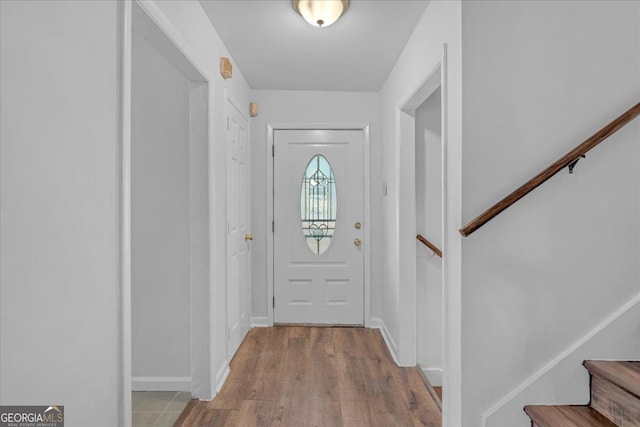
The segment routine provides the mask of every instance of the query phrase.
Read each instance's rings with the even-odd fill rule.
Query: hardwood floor
[[[441,413],[424,384],[417,368],[398,368],[392,359],[378,330],[360,328],[289,327],[255,328],[248,333],[231,363],[231,373],[217,397],[211,402],[190,401],[175,426],[346,426],[418,426],[441,427]]]

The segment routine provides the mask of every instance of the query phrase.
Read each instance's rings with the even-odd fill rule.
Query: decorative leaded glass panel
[[[319,255],[328,249],[334,234],[336,222],[337,202],[335,178],[330,165],[326,158],[321,155],[315,155],[308,164],[302,181],[301,198],[300,204],[301,208],[301,220],[304,236],[307,244],[313,253]]]

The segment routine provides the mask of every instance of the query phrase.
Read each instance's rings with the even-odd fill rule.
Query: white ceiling
[[[317,28],[310,25],[293,9],[291,0],[200,0],[203,7],[252,89],[340,91],[378,91],[384,82],[414,29],[429,0],[351,0],[348,10],[336,23],[325,28]]]

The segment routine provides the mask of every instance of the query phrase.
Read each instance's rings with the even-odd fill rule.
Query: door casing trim
[[[197,73],[201,82],[207,85],[207,116],[208,182],[211,183],[218,166],[215,150],[215,103],[216,75],[197,56],[190,43],[185,40],[181,33],[154,2],[146,0],[123,0],[118,7],[118,81],[119,85],[118,102],[118,175],[119,179],[117,193],[119,290],[118,310],[119,320],[119,345],[118,352],[120,369],[118,381],[119,426],[131,427],[132,394],[131,303],[132,269],[131,222],[132,151],[131,123],[132,101],[132,65],[133,7],[139,7]],[[210,252],[208,285],[206,289],[198,288],[196,297],[192,287],[192,305],[194,298],[201,298],[204,291],[209,293],[205,301],[207,312],[202,318],[191,319],[192,335],[194,324],[200,324],[198,334],[209,337],[209,342],[203,344],[203,348],[196,351],[192,340],[192,368],[198,363],[197,372],[192,371],[192,393],[203,399],[213,398],[219,382],[214,375],[214,349],[213,334],[215,330],[214,303],[220,285],[212,273],[225,268],[227,260],[216,255],[214,223],[220,220],[211,208],[208,214],[209,227],[208,246]],[[208,192],[209,207],[213,205],[226,196],[210,185]],[[193,382],[195,378],[201,379],[203,386],[194,391]],[[208,317],[206,323],[200,321]],[[194,356],[198,358],[197,362],[193,361]]]
[[[444,399],[442,407],[443,427],[462,425],[462,291],[461,282],[462,238],[458,231],[461,220],[462,192],[461,179],[462,161],[459,130],[449,117],[456,117],[455,103],[449,100],[459,94],[454,87],[450,87],[447,44],[443,44],[440,49],[432,53],[423,79],[405,99],[396,106],[396,130],[398,162],[407,161],[415,156],[415,124],[409,112],[417,107],[440,85],[442,92],[441,110],[442,177],[442,207],[443,259],[442,263],[443,283],[443,354],[442,359]],[[415,206],[403,204],[415,194],[415,168],[411,162],[401,172],[398,166],[398,188],[402,189],[399,214],[399,247],[398,260],[401,272],[396,279],[400,285],[400,294],[405,297],[405,315],[398,319],[400,334],[398,338],[400,362],[404,365],[415,365],[416,331],[415,234]]]
[[[363,220],[365,225],[363,237],[364,269],[364,294],[363,298],[364,308],[364,317],[363,322],[365,327],[370,327],[371,322],[370,315],[370,287],[371,229],[371,187],[370,164],[370,128],[369,123],[267,123],[267,150],[271,150],[274,143],[274,130],[357,130],[363,132],[363,157],[364,191],[364,216]],[[266,222],[267,238],[267,326],[274,326],[274,310],[272,302],[274,298],[274,232],[268,232],[272,227],[272,223],[274,219],[274,157],[266,155],[267,208]]]

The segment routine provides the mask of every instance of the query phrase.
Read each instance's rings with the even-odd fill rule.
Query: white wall
[[[189,81],[137,30],[134,17],[132,56],[132,372],[135,390],[141,388],[134,383],[145,379],[140,377],[163,378],[167,381],[174,377],[191,378],[191,365],[190,216],[189,120],[190,116]]]
[[[121,389],[118,250],[118,71],[117,2],[1,1],[0,5],[1,169],[1,296],[0,405],[57,404],[65,406],[66,426],[120,425]]]
[[[226,188],[225,102],[225,89],[241,105],[249,105],[251,91],[241,72],[206,15],[199,2],[175,1],[145,1],[144,5],[148,4],[162,13],[180,35],[180,41],[187,55],[207,77],[210,86],[209,101],[209,114],[210,144],[209,151],[211,194],[209,202],[211,209],[211,226],[212,245],[210,255],[211,274],[210,278],[211,286],[210,300],[212,308],[211,319],[212,341],[209,346],[214,351],[211,359],[213,382],[220,386],[229,362],[226,355]],[[233,64],[233,78],[226,80],[219,74],[219,62],[221,56],[229,57]]]
[[[460,412],[459,386],[460,382],[459,349],[459,315],[456,303],[460,298],[460,236],[457,230],[460,224],[460,193],[461,107],[461,6],[460,1],[430,1],[416,28],[381,90],[381,100],[383,179],[388,182],[388,196],[384,198],[382,207],[384,260],[383,295],[384,303],[382,317],[399,350],[399,361],[404,364],[415,364],[415,310],[410,309],[415,303],[415,293],[401,291],[404,285],[400,282],[400,271],[415,270],[415,259],[400,259],[400,246],[415,245],[415,231],[410,224],[402,223],[402,218],[410,213],[402,203],[415,197],[412,185],[410,195],[401,183],[414,181],[415,177],[403,173],[404,165],[414,162],[415,147],[403,147],[399,142],[399,108],[421,85],[429,73],[436,67],[442,56],[443,44],[447,43],[447,63],[444,67],[447,91],[443,95],[447,124],[442,130],[446,138],[446,165],[445,176],[448,188],[443,246],[445,261],[443,267],[447,296],[452,305],[445,310],[445,325],[450,332],[445,343],[445,350],[448,354],[449,374],[444,377],[445,395],[443,413],[445,426],[457,426],[462,423],[456,418]]]
[[[65,405],[68,425],[124,425],[127,396],[122,395],[119,275],[119,181],[118,76],[120,40],[118,2],[36,1],[23,2],[1,1],[1,120],[1,236],[1,353],[0,404],[50,402]],[[224,105],[225,88],[241,103],[248,105],[250,88],[236,66],[233,79],[224,80],[218,72],[220,56],[230,56],[198,2],[166,1],[143,1],[175,29],[180,44],[210,81],[209,112],[211,178],[212,234],[214,245],[209,257],[211,293],[204,302],[213,306],[211,318],[212,342],[197,341],[212,350],[212,383],[222,378],[226,366],[225,277],[225,234],[226,200]]]
[[[415,136],[416,204],[416,232],[422,234],[438,248],[442,249],[442,172],[441,89],[437,89],[415,112]],[[420,242],[416,241],[417,267],[417,362],[434,386],[442,386],[442,374],[443,328],[442,259],[434,255],[432,251]]]
[[[381,270],[382,248],[380,207],[382,178],[380,174],[382,145],[379,136],[379,97],[377,93],[347,92],[266,91],[268,90],[253,91],[253,99],[258,103],[259,115],[251,122],[252,160],[252,223],[254,237],[252,252],[252,276],[253,280],[252,297],[252,309],[254,317],[267,317],[267,231],[265,213],[268,209],[266,197],[267,174],[266,169],[267,156],[271,159],[270,147],[267,147],[267,124],[280,123],[370,123],[371,169],[371,282],[371,317],[380,316],[382,309]]]
[[[535,380],[527,382],[527,387],[510,396],[507,403],[488,413],[486,426],[509,426],[528,425],[522,414],[524,406],[530,404],[587,404],[589,400],[589,374],[582,364],[583,360],[637,360],[640,353],[640,341],[628,337],[638,337],[640,333],[640,303],[636,303],[622,313],[595,334],[565,357],[558,361],[549,369],[535,376]]]
[[[563,171],[463,241],[463,382],[464,426],[479,426],[481,414],[555,356],[639,292],[640,277],[638,264],[640,225],[639,187],[640,121],[636,120],[590,153],[578,165],[573,175]],[[486,2],[463,2],[463,79],[464,93],[463,218],[467,222],[575,146],[638,101],[640,93],[640,47],[639,2],[592,1],[544,2]],[[560,383],[558,394],[584,403],[584,381]],[[513,409],[519,413],[518,425],[529,425],[520,407]],[[631,336],[613,336],[610,342],[629,340]]]

